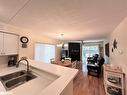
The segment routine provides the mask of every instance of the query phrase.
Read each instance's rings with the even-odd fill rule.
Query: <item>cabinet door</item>
[[[0,32],[0,55],[2,55],[3,51],[3,34],[4,33]]]
[[[19,43],[18,45],[19,36],[11,34],[4,33],[4,51],[5,55],[9,55],[18,54],[18,49]]]

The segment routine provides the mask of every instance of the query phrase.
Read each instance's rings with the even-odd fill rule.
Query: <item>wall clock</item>
[[[21,42],[24,43],[28,43],[29,39],[25,36],[22,36],[20,39]]]
[[[27,48],[27,44],[29,41],[28,37],[24,36],[23,35],[20,39],[20,40],[22,43],[22,48]]]

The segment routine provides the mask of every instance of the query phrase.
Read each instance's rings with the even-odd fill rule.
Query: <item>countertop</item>
[[[60,95],[61,93],[66,87],[74,78],[77,75],[78,71],[77,69],[74,69],[61,66],[53,64],[47,64],[42,62],[38,62],[33,60],[28,59],[30,66],[35,68],[41,71],[47,72],[48,73],[59,76],[59,78],[58,78],[48,86],[46,87],[42,90],[38,90],[38,87],[42,85],[39,84],[41,84],[41,80],[44,80],[40,77],[36,79],[34,79],[24,84],[19,86],[14,89],[13,89],[8,92],[7,93],[1,82],[0,83],[0,93],[2,92],[6,92],[7,95],[8,95],[9,92],[9,95]],[[20,68],[12,67],[2,66],[1,64],[0,69],[0,76],[8,74],[14,72],[24,69],[26,69],[26,67],[21,67],[20,65]],[[26,92],[28,93],[23,93]],[[38,93],[35,93],[36,92]]]

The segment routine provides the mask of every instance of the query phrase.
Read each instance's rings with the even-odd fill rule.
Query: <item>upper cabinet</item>
[[[13,55],[18,54],[18,49],[19,43],[18,45],[19,36],[18,35],[6,33],[0,32],[0,55]]]

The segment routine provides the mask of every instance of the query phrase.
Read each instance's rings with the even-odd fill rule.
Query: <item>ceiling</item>
[[[52,38],[59,39],[60,39],[60,34],[64,34],[63,39],[66,40],[90,40],[101,39],[105,37],[114,30],[114,29],[121,21],[126,15],[127,17],[127,0],[0,0],[0,21],[25,29],[27,29],[35,33],[44,35]]]

